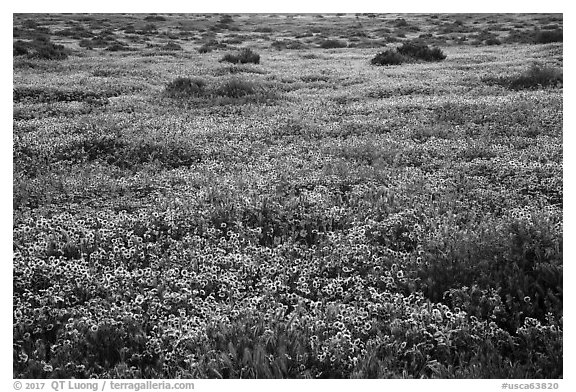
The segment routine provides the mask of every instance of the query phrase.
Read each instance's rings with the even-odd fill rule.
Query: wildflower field
[[[13,375],[22,378],[562,378],[563,294],[562,15],[536,14],[356,14],[335,15],[17,14],[13,15]]]

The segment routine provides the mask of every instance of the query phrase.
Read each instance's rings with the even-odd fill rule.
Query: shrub
[[[54,34],[58,36],[62,36],[74,38],[76,39],[87,38],[94,36],[95,35],[91,32],[80,26],[73,26],[75,27],[65,29],[58,31],[57,30]]]
[[[395,26],[398,27],[404,27],[408,26],[408,22],[405,19],[401,18],[397,18],[394,23]]]
[[[344,48],[348,46],[346,43],[342,41],[332,39],[328,39],[320,43],[320,47],[324,49],[340,48]]]
[[[488,46],[495,45],[501,45],[501,41],[497,38],[489,38],[484,41],[485,45],[490,45]]]
[[[223,15],[221,15],[219,21],[220,24],[224,24],[225,25],[233,22],[233,19],[231,15],[225,14]]]
[[[149,15],[144,18],[144,20],[152,22],[162,21],[166,21],[166,18],[162,16],[158,15]]]
[[[34,41],[31,45],[32,52],[28,53],[28,57],[33,58],[43,59],[50,60],[62,60],[68,57],[69,50],[64,47],[63,45],[55,44],[47,39],[45,40],[38,40]]]
[[[283,40],[275,40],[271,43],[271,47],[272,47],[278,50],[288,49],[289,50],[296,50],[303,49],[307,48],[307,45],[298,40],[294,40],[287,39]]]
[[[179,51],[184,49],[178,44],[173,42],[169,42],[161,49],[165,50],[174,51]]]
[[[535,36],[535,43],[542,44],[557,42],[563,42],[563,30],[559,29],[551,30],[538,31]]]
[[[527,71],[519,75],[496,77],[484,77],[483,81],[488,84],[495,85],[499,85],[513,90],[530,89],[534,89],[551,86],[558,86],[562,84],[563,80],[563,72],[556,68],[547,66],[542,66],[534,63]]]
[[[119,42],[112,38],[102,35],[89,39],[83,39],[79,41],[79,46],[84,47],[88,49],[99,48],[105,48]]]
[[[172,98],[178,98],[197,97],[203,95],[206,83],[203,79],[199,78],[191,78],[179,77],[174,80],[167,85],[165,89],[165,95]]]
[[[227,48],[227,44],[216,40],[215,39],[211,39],[207,41],[198,49],[199,54],[200,53],[206,53],[210,52],[215,49],[222,49]]]
[[[254,32],[263,33],[269,33],[273,32],[273,29],[270,27],[258,27],[254,29]]]
[[[395,50],[390,49],[377,54],[370,62],[374,65],[398,65],[406,62],[410,62],[419,60],[426,61],[439,61],[445,59],[446,55],[438,48],[430,48],[426,45],[418,42],[406,42]]]
[[[13,43],[13,56],[25,55],[29,53],[28,46],[24,41],[18,40]]]
[[[525,30],[521,29],[523,30],[510,30],[506,39],[507,42],[516,43],[520,43],[531,44],[535,42],[534,32]]]
[[[238,63],[250,63],[259,64],[260,60],[260,55],[248,48],[244,48],[237,54],[233,54],[229,53],[224,56],[219,62],[228,62],[237,64]]]
[[[438,48],[429,48],[427,45],[415,42],[406,42],[401,46],[397,49],[399,53],[405,56],[413,58],[418,60],[429,61],[440,61],[445,59],[446,55]]]
[[[198,52],[202,54],[212,52],[214,48],[211,46],[205,44],[198,48]]]
[[[110,51],[116,52],[117,51],[126,51],[131,50],[129,46],[125,44],[119,42],[115,42],[108,46],[107,46],[105,50]]]
[[[221,84],[219,88],[215,91],[216,95],[224,97],[233,98],[240,98],[245,96],[250,95],[256,94],[258,90],[258,86],[253,82],[244,80],[237,78],[231,78]]]
[[[394,50],[389,49],[379,53],[371,60],[371,64],[376,65],[399,65],[407,61],[406,57]]]

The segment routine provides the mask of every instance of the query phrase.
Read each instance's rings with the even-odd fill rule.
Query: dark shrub
[[[521,30],[510,30],[506,39],[507,42],[516,43],[520,43],[531,44],[535,42],[535,35],[533,31],[528,31],[523,29]]]
[[[29,29],[35,29],[38,27],[38,23],[34,20],[30,19],[27,19],[22,22],[22,26]]]
[[[203,43],[203,44],[198,50],[199,53],[207,53],[213,51],[211,50],[219,49],[223,49],[227,48],[227,44],[216,40],[214,39],[210,39]]]
[[[88,39],[83,39],[79,41],[79,46],[87,49],[90,50],[94,49],[95,46],[94,45],[92,40]]]
[[[18,40],[13,43],[13,56],[25,55],[29,53],[28,46],[24,41]]]
[[[162,16],[158,15],[149,15],[144,18],[144,20],[153,22],[158,21],[166,21],[166,18]]]
[[[248,48],[246,48],[241,50],[238,54],[232,54],[230,53],[225,55],[220,61],[221,62],[240,63],[244,64],[245,63],[250,63],[259,64],[260,60],[260,55]]]
[[[329,40],[324,40],[320,45],[321,48],[326,49],[339,48],[343,48],[347,47],[347,46],[346,42],[341,41],[332,39],[327,39]]]
[[[414,59],[426,61],[440,61],[445,59],[446,55],[438,48],[429,48],[427,45],[415,42],[407,42],[398,47],[397,51],[401,54],[405,56],[410,57]]]
[[[199,78],[189,78],[179,77],[174,80],[167,85],[165,89],[165,95],[172,98],[177,98],[198,97],[204,94],[206,83],[203,79]]]
[[[557,42],[563,42],[563,30],[559,29],[554,30],[550,30],[538,31],[535,36],[535,42],[539,44],[543,44]]]
[[[76,39],[87,38],[94,36],[92,32],[85,29],[81,26],[74,26],[74,27],[61,30],[55,32],[54,34],[58,36],[62,36],[74,38]]]
[[[202,54],[211,52],[215,49],[213,47],[205,44],[198,48],[198,52]]]
[[[169,42],[162,48],[163,50],[178,51],[183,50],[183,48],[178,44],[173,42]]]
[[[102,36],[98,36],[91,39],[84,39],[80,40],[79,45],[79,46],[84,47],[88,49],[99,48],[105,48],[119,42],[117,41],[112,38],[104,36],[100,35]]]
[[[490,45],[488,46],[495,45],[501,45],[501,41],[499,39],[495,38],[489,38],[484,41],[485,45]]]
[[[219,23],[222,24],[228,24],[233,22],[233,19],[231,15],[223,14],[225,15],[221,15],[220,18]]]
[[[254,82],[248,81],[243,80],[238,78],[232,78],[222,83],[220,87],[216,90],[216,94],[219,96],[231,98],[240,98],[249,95],[255,95],[258,91],[258,86]]]
[[[389,49],[379,53],[371,60],[371,64],[376,65],[399,65],[407,61],[406,57],[394,50]]]
[[[158,33],[156,25],[152,24],[154,23],[150,23],[146,25],[139,31],[138,30],[138,34],[156,34]]]
[[[107,46],[105,50],[110,51],[116,52],[117,51],[126,51],[131,50],[129,46],[125,44],[119,42],[115,42],[108,46]]]
[[[285,39],[283,40],[276,40],[271,43],[271,47],[272,47],[278,50],[288,49],[289,50],[298,50],[307,48],[307,45],[298,40]]]
[[[510,88],[515,89],[522,89],[543,87],[560,85],[563,81],[563,76],[562,71],[552,67],[541,66],[534,63],[528,71],[510,81]]]
[[[32,43],[31,48],[34,50],[27,55],[31,58],[34,58],[50,60],[62,60],[67,58],[69,51],[63,45],[55,44],[47,40],[37,40]]]
[[[395,26],[398,27],[404,27],[408,26],[408,22],[405,19],[401,18],[397,18],[394,23]]]
[[[534,89],[551,86],[560,86],[563,82],[563,76],[562,71],[554,67],[542,66],[534,63],[529,70],[519,75],[504,77],[486,77],[482,79],[486,84],[499,85],[513,90]]]

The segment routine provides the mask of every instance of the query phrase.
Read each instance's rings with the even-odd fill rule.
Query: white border
[[[12,189],[11,185],[12,171],[11,133],[12,121],[12,79],[7,76],[12,74],[10,54],[12,50],[12,13],[52,13],[71,12],[94,13],[142,12],[205,13],[219,12],[232,13],[348,13],[366,12],[465,13],[489,12],[494,13],[510,12],[515,13],[564,13],[564,37],[569,44],[564,47],[565,67],[565,109],[573,108],[573,83],[572,71],[574,63],[572,45],[574,17],[566,1],[497,1],[493,0],[473,2],[453,1],[412,1],[380,2],[370,1],[338,2],[295,0],[282,3],[267,1],[214,1],[207,3],[197,1],[127,2],[103,0],[94,3],[83,3],[75,1],[29,1],[2,5],[6,12],[1,13],[2,51],[5,56],[1,93],[4,130],[0,133],[1,157],[0,174],[3,187],[1,215],[1,239],[2,261],[0,265],[2,278],[1,309],[4,322],[0,323],[0,343],[1,363],[0,386],[12,391],[12,245]],[[225,390],[268,391],[272,388],[302,389],[311,390],[319,387],[337,391],[361,388],[370,390],[423,388],[441,391],[461,390],[474,391],[495,391],[501,389],[502,380],[343,380],[331,380],[315,381],[293,380],[276,381],[264,380],[247,381],[241,380],[218,381],[214,380],[197,380],[196,390],[211,390],[215,388]],[[564,137],[564,223],[564,245],[565,291],[564,380],[559,380],[561,390],[569,390],[568,386],[576,387],[574,372],[569,369],[576,369],[574,357],[574,291],[570,284],[574,273],[573,260],[574,250],[571,239],[576,239],[574,207],[570,203],[575,197],[573,177],[576,155],[571,153],[575,143],[574,115],[572,110],[565,110]]]

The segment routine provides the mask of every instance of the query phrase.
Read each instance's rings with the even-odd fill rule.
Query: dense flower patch
[[[352,377],[561,378],[563,359],[563,281],[562,86],[554,84],[534,90],[516,90],[485,84],[478,74],[505,74],[509,68],[523,69],[531,51],[523,46],[452,49],[445,62],[378,69],[366,63],[372,49],[358,49],[343,61],[327,50],[319,57],[263,48],[266,64],[224,69],[242,76],[214,79],[224,71],[215,54],[199,55],[183,65],[182,58],[166,56],[154,63],[136,52],[120,54],[94,51],[67,60],[69,72],[35,59],[32,67],[15,68],[14,86],[13,187],[13,374],[23,378],[227,378],[347,378]],[[246,100],[251,88],[273,85],[283,93],[282,100]],[[555,54],[556,45],[541,48]],[[230,28],[238,22],[223,19]]]

